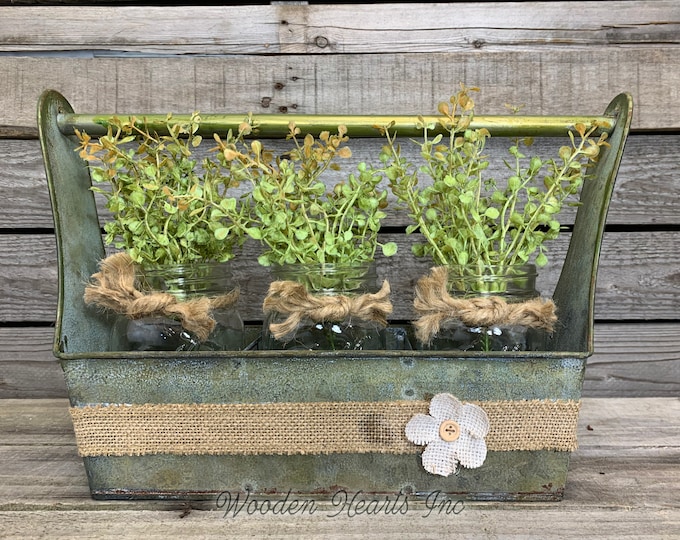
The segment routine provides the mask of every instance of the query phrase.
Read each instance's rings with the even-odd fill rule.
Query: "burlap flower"
[[[459,464],[468,468],[476,468],[482,465],[486,457],[487,450],[484,438],[489,433],[489,421],[486,413],[481,407],[468,403],[463,404],[451,394],[437,394],[431,400],[429,409],[430,415],[416,414],[406,425],[405,432],[407,439],[417,445],[427,445],[422,455],[422,466],[430,473],[445,476],[455,473]]]

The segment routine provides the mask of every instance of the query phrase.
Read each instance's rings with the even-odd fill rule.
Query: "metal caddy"
[[[628,93],[617,96],[601,116],[476,116],[474,126],[487,127],[492,135],[563,136],[576,122],[596,123],[610,135],[591,178],[584,185],[567,255],[553,297],[560,319],[548,352],[331,351],[117,352],[109,351],[110,318],[83,303],[84,287],[104,256],[101,229],[87,166],[74,150],[73,128],[84,129],[92,135],[101,133],[104,116],[76,114],[64,97],[54,91],[44,92],[38,106],[40,137],[51,199],[58,251],[59,293],[54,350],[65,374],[80,453],[84,460],[92,496],[98,499],[213,499],[221,493],[249,493],[268,497],[327,498],[338,491],[363,493],[367,496],[423,498],[434,491],[450,497],[478,500],[561,500],[566,482],[570,451],[552,443],[537,446],[533,440],[514,449],[495,450],[491,440],[484,465],[446,477],[435,476],[422,469],[418,447],[405,447],[400,411],[427,410],[427,402],[437,393],[449,393],[464,401],[491,405],[498,417],[512,431],[513,422],[541,422],[544,431],[558,415],[570,415],[573,440],[586,363],[593,350],[594,299],[599,256],[608,207],[631,120],[632,101]],[[303,132],[317,133],[344,123],[351,138],[380,136],[372,126],[394,120],[401,135],[418,134],[415,117],[264,115],[258,117],[260,137],[284,137],[292,118]],[[91,449],[83,444],[85,434],[104,441],[172,439],[173,450],[156,451],[153,445],[124,454]],[[202,129],[211,133],[237,126],[244,115],[202,114]],[[353,430],[362,441],[361,450],[332,439],[336,428]],[[251,437],[252,443],[235,450],[219,445],[231,436]],[[526,403],[541,403],[542,414],[530,416],[521,409]],[[269,438],[290,442],[283,450],[267,451]],[[134,115],[160,120],[161,115]]]

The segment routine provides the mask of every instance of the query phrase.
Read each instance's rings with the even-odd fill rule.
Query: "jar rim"
[[[518,265],[452,265],[447,267],[447,283],[449,291],[457,296],[499,296],[516,299],[529,298],[539,296],[536,286],[537,271],[534,264],[527,263]]]
[[[454,273],[458,275],[469,276],[482,276],[501,277],[505,275],[516,276],[524,276],[528,277],[537,275],[538,271],[536,265],[532,263],[523,263],[521,264],[471,264],[461,265],[453,264],[445,266],[450,274]],[[456,272],[453,270],[459,270]]]
[[[346,292],[373,289],[377,280],[375,261],[369,263],[345,264],[329,263],[272,265],[271,270],[276,279],[287,281],[296,281],[303,284],[311,291],[323,294],[337,294],[342,291]]]

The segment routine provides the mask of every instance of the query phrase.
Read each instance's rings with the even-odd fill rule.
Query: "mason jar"
[[[545,350],[548,334],[544,327],[508,322],[491,322],[499,300],[508,304],[518,304],[540,298],[536,286],[537,271],[534,264],[521,265],[472,265],[447,267],[447,277],[446,290],[452,299],[460,300],[487,299],[491,302],[463,303],[465,316],[459,318],[455,316],[448,317],[440,324],[437,333],[428,340],[421,337],[416,339],[421,349],[430,350],[493,351],[516,351]],[[473,308],[476,304],[484,305],[477,311]],[[481,314],[482,308],[488,311]]]
[[[280,287],[279,294],[273,295],[271,287],[264,304],[264,318],[260,349],[267,350],[385,350],[385,323],[373,317],[364,317],[350,306],[356,306],[358,300],[363,299],[365,304],[375,302],[377,310],[384,309],[388,303],[389,309],[385,315],[392,311],[389,302],[389,289],[379,289],[377,285],[377,275],[374,263],[352,265],[326,264],[305,265],[301,264],[277,266],[272,267],[273,287]],[[377,294],[381,297],[366,296]]]
[[[159,292],[171,294],[179,304],[200,299],[210,299],[210,304],[203,305],[199,311],[215,324],[201,324],[199,330],[185,328],[178,317],[160,314],[153,314],[130,318],[118,323],[118,333],[123,342],[120,347],[129,350],[183,351],[240,350],[244,345],[244,325],[238,309],[238,294],[229,265],[224,263],[193,263],[184,265],[166,265],[157,267],[140,269],[137,276],[137,288],[148,296]],[[203,315],[200,321],[205,323]]]

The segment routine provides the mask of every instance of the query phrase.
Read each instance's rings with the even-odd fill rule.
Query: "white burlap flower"
[[[422,465],[429,473],[446,476],[456,472],[458,464],[470,468],[480,467],[486,458],[487,450],[484,438],[489,433],[489,422],[487,414],[481,407],[468,403],[463,404],[451,394],[437,394],[431,400],[429,409],[430,415],[417,414],[407,424],[405,430],[407,439],[417,445],[427,445],[422,455]]]

